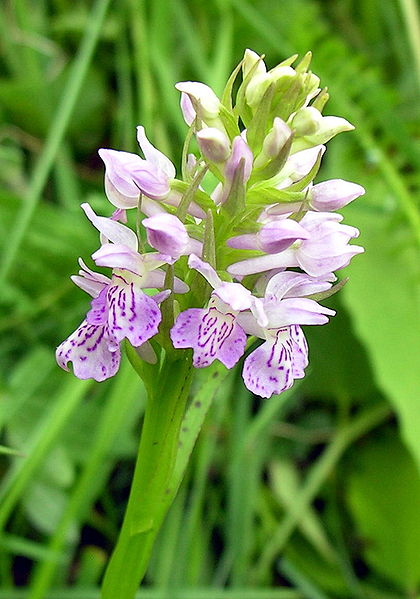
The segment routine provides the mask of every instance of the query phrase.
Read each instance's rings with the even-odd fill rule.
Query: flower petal
[[[234,276],[243,276],[263,272],[268,270],[286,267],[299,266],[294,251],[289,248],[281,252],[247,259],[235,263],[228,266],[227,271]]]
[[[308,364],[308,347],[306,339],[300,326],[292,325],[290,328],[290,336],[293,342],[293,346],[295,351],[293,353],[293,378],[304,378],[304,370]]]
[[[328,322],[328,316],[335,316],[335,311],[320,305],[316,301],[306,298],[288,298],[280,301],[276,300],[268,301],[264,303],[264,309],[269,321],[268,328],[278,328],[296,324],[309,325],[321,325]]]
[[[126,245],[128,247],[136,251],[138,247],[138,242],[136,234],[128,227],[110,218],[102,217],[97,215],[88,203],[82,203],[81,207],[90,221],[98,230],[101,233],[110,241],[116,244]]]
[[[315,210],[324,211],[331,211],[339,209],[343,207],[352,201],[365,193],[365,189],[360,185],[339,179],[334,179],[319,183],[313,186],[309,193],[309,197],[311,205]]]
[[[161,314],[158,306],[154,299],[148,296],[144,293],[133,283],[126,284],[120,283],[110,287],[107,294],[107,298],[109,309],[108,320],[109,328],[115,338],[119,341],[126,337],[134,347],[138,346],[145,342],[156,334],[161,320]]]
[[[147,137],[143,126],[137,126],[137,140],[142,151],[147,161],[154,165],[154,167],[163,172],[170,179],[174,179],[176,174],[175,167],[168,157],[166,156],[151,144]]]
[[[98,296],[92,300],[91,305],[91,310],[87,313],[86,320],[89,324],[96,325],[106,325],[108,317],[107,296],[108,287],[105,287]]]
[[[132,272],[140,275],[144,274],[145,268],[140,254],[139,254],[125,245],[115,244],[105,244],[92,255],[92,258],[98,266],[128,270]]]
[[[56,351],[56,358],[60,367],[68,371],[68,362],[72,362],[75,376],[81,379],[94,379],[97,381],[102,381],[114,375],[118,370],[120,362],[120,350],[118,346],[115,342],[111,343],[106,331],[108,330],[104,325],[96,326],[83,321],[76,331],[71,335],[62,343],[58,347]],[[112,344],[113,351],[109,348]]]
[[[323,279],[316,279],[305,274],[291,271],[285,271],[273,275],[266,286],[266,296],[273,296],[277,299],[282,299],[286,297],[300,297],[323,291],[330,289],[332,283]]]
[[[185,99],[181,98],[181,107],[187,124],[191,124],[195,117],[193,117],[194,112],[199,115],[197,116],[205,121],[210,120],[210,121],[218,117],[220,109],[220,101],[212,89],[208,86],[200,82],[185,81],[175,84],[176,89],[189,97],[192,106],[186,104]]]
[[[292,386],[294,381],[293,372],[293,360],[292,356],[293,346],[287,329],[281,329],[276,336],[266,341],[249,355],[245,360],[242,374],[246,387],[255,394],[265,398],[269,398],[274,394],[279,394]]]
[[[139,202],[140,190],[136,187],[135,195],[131,194],[127,195],[120,192],[110,180],[107,174],[105,174],[104,182],[105,190],[106,195],[109,201],[115,206],[120,209],[128,209],[137,207]]]
[[[188,266],[196,270],[208,281],[211,286],[215,289],[221,284],[221,280],[212,266],[206,262],[202,261],[199,257],[194,254],[191,254],[188,261]]]
[[[101,148],[98,152],[105,164],[106,170],[106,174],[110,181],[119,192],[125,196],[134,197],[138,197],[139,192],[134,183],[131,176],[132,170],[140,166],[144,162],[138,155],[131,153],[109,149]]]
[[[174,215],[163,213],[149,218],[143,219],[142,223],[145,227],[147,231],[147,238],[149,243],[152,247],[165,254],[178,257],[186,252],[189,242],[189,237],[184,224]]]
[[[252,305],[253,299],[251,292],[240,283],[222,282],[217,287],[213,293],[218,296],[221,300],[236,312],[249,309]]]
[[[160,269],[156,269],[156,270],[146,273],[142,281],[142,288],[154,288],[158,289],[164,286],[165,282],[166,273]],[[187,293],[189,290],[189,286],[185,284],[182,280],[177,277],[174,277],[174,293]]]
[[[175,348],[184,348],[191,347],[194,351],[193,363],[196,368],[206,367],[212,363],[215,359],[219,359],[227,368],[232,368],[244,353],[246,342],[246,335],[242,328],[236,323],[234,315],[226,315],[219,312],[216,308],[204,309],[191,308],[179,314],[175,323],[171,330],[171,338]]]

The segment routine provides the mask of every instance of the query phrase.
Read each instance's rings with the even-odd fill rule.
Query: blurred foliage
[[[102,191],[103,169],[95,150],[101,146],[135,151],[135,125],[143,123],[154,143],[179,163],[184,126],[173,84],[182,79],[204,80],[218,92],[247,46],[265,55],[270,67],[291,54],[313,50],[313,68],[332,95],[325,114],[341,115],[356,124],[356,132],[333,140],[325,157],[319,180],[342,177],[365,185],[366,196],[344,210],[347,223],[359,226],[366,253],[356,258],[346,273],[351,279],[339,296],[328,301],[339,313],[327,327],[306,327],[312,358],[307,378],[289,392],[265,402],[249,395],[234,372],[219,391],[198,442],[186,479],[158,540],[143,597],[331,599],[412,599],[420,594],[420,406],[418,301],[420,217],[418,211],[420,160],[420,46],[418,8],[414,0],[302,0],[252,3],[248,0],[171,1],[45,0],[5,0],[0,8],[0,258],[2,282],[0,300],[0,418],[3,426],[0,495],[0,598],[94,598],[106,559],[115,541],[127,497],[144,403],[144,392],[127,362],[116,379],[100,384],[78,381],[56,368],[52,349],[78,325],[86,309],[86,297],[69,283],[79,254],[86,259],[97,248],[96,232],[86,223],[78,205],[86,200],[105,215],[112,211]],[[206,371],[197,374],[204,385]]]

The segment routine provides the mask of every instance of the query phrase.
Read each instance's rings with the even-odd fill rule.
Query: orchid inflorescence
[[[365,192],[360,185],[338,179],[313,184],[326,148],[324,144],[340,132],[354,129],[344,118],[321,115],[329,94],[319,88],[319,78],[308,69],[311,57],[308,53],[294,69],[295,55],[267,72],[263,58],[248,49],[229,79],[221,99],[206,84],[187,81],[175,85],[181,93],[181,109],[189,130],[183,150],[182,178],[177,179],[174,164],[150,143],[142,126],[137,127],[137,140],[144,156],[110,149],[98,150],[105,165],[105,192],[115,210],[111,217],[98,216],[87,203],[81,205],[91,223],[100,231],[101,247],[91,256],[97,266],[111,268],[111,278],[90,270],[81,259],[79,274],[72,281],[93,297],[86,318],[75,332],[57,348],[57,361],[65,370],[71,361],[76,377],[101,381],[115,375],[120,365],[120,344],[125,338],[145,362],[156,363],[159,351],[176,352],[180,348],[193,348],[193,367],[204,368],[217,359],[231,369],[249,349],[242,371],[245,386],[258,396],[269,397],[291,387],[295,378],[302,378],[308,362],[308,348],[300,325],[321,325],[336,312],[317,303],[341,287],[332,273],[348,265],[352,257],[364,249],[348,242],[360,234],[356,228],[341,224],[342,216],[335,212]],[[127,209],[136,208],[140,225],[136,234],[127,224]],[[241,70],[243,77],[235,95],[232,91]],[[197,152],[188,152],[195,136]],[[254,349],[258,338],[263,342]]]

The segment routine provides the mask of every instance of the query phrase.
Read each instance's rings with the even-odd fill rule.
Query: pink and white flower
[[[91,307],[82,323],[56,350],[56,360],[63,369],[68,370],[68,362],[72,362],[74,373],[80,379],[92,378],[98,381],[102,381],[112,376],[117,372],[120,362],[120,342],[126,337],[134,347],[141,346],[157,333],[161,317],[160,310],[158,305],[170,292],[164,292],[153,297],[147,295],[141,290],[153,285],[154,281],[136,274],[128,270],[115,269],[111,279],[90,270],[81,262],[82,268],[77,276],[73,277],[74,282],[93,296]]]
[[[269,397],[273,394],[278,394],[292,386],[295,379],[303,378],[305,369],[308,363],[308,348],[300,325],[318,325],[328,323],[328,317],[335,315],[334,311],[320,305],[315,301],[301,296],[327,289],[332,285],[329,281],[315,280],[305,274],[285,271],[274,275],[268,283],[262,305],[257,316],[251,312],[244,312],[238,315],[237,320],[246,333],[262,338],[265,342],[251,353],[244,362],[243,375],[244,383],[250,391],[263,397]]]
[[[142,158],[136,154],[104,148],[99,150],[99,154],[105,164],[105,192],[110,202],[118,208],[124,209],[135,208],[139,205],[140,193],[142,197],[142,211],[149,216],[165,211],[163,207],[156,203],[162,201],[168,204],[178,206],[182,198],[180,193],[171,189],[171,182],[175,179],[176,173],[175,167],[168,157],[153,146],[149,141],[142,126],[137,126],[137,140],[145,158]],[[205,212],[192,201],[188,210],[194,217],[205,218]]]
[[[299,223],[306,233],[306,238],[297,239],[292,245],[281,251],[243,260],[229,266],[227,270],[232,276],[243,276],[274,269],[292,267],[299,267],[313,277],[318,277],[342,268],[348,265],[352,257],[364,251],[362,247],[355,245],[349,245],[349,240],[356,237],[360,234],[357,228],[341,224],[342,215],[334,213],[308,211]],[[254,243],[254,249],[260,249],[257,238]],[[264,231],[264,226],[259,235]]]
[[[97,266],[112,268],[112,279],[89,269],[81,260],[79,274],[72,277],[72,281],[93,297],[86,318],[71,336],[57,348],[56,357],[61,367],[68,371],[68,362],[72,362],[75,375],[79,378],[93,378],[99,382],[114,375],[118,369],[120,361],[119,343],[126,338],[135,347],[140,347],[157,333],[161,318],[159,304],[170,294],[170,290],[165,290],[152,296],[145,294],[143,289],[158,289],[164,287],[165,273],[160,267],[165,264],[173,262],[173,257],[158,253],[150,253],[142,255],[137,252],[137,237],[128,227],[114,220],[98,216],[87,203],[81,206],[89,219],[106,241],[92,256]],[[175,276],[174,283],[174,291],[181,293],[188,291],[188,286]]]
[[[208,366],[216,359],[220,360],[227,368],[232,368],[244,353],[247,338],[245,332],[237,322],[237,315],[243,310],[250,309],[253,305],[253,298],[251,292],[238,283],[225,282],[220,279],[214,269],[194,255],[189,257],[189,266],[202,274],[214,289],[207,308],[191,308],[184,311],[179,314],[174,325],[171,330],[171,338],[175,348],[192,348],[194,352],[193,363],[195,367],[200,368]]]

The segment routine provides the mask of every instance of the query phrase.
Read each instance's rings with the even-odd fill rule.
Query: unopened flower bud
[[[142,223],[146,229],[148,242],[155,249],[164,254],[178,257],[184,253],[189,243],[189,237],[184,224],[175,216],[167,213],[163,213],[144,219]]]
[[[339,179],[334,179],[314,185],[309,192],[309,201],[312,208],[318,211],[328,212],[338,210],[365,193],[364,188],[360,185]]]
[[[266,91],[271,84],[284,87],[296,76],[295,70],[289,66],[279,66],[267,73],[262,72],[253,77],[247,86],[245,94],[247,103],[251,108],[256,109]]]
[[[345,119],[340,117],[332,116],[323,116],[315,133],[311,134],[306,134],[304,138],[294,140],[292,148],[292,151],[295,152],[321,144],[325,143],[338,134],[342,132],[354,130],[354,126]]]
[[[253,75],[258,75],[266,73],[266,69],[265,64],[261,57],[256,53],[250,49],[246,49],[244,55],[243,63],[242,64],[243,78],[245,79],[250,71],[253,69]]]
[[[185,81],[187,82],[180,82],[175,85],[176,89],[187,95],[196,114],[200,119],[206,122],[210,122],[219,116],[220,104],[220,100],[209,86],[199,82]],[[190,106],[186,100],[181,98],[181,107],[187,124],[191,124],[193,113]]]
[[[296,71],[292,67],[283,65],[278,65],[280,66],[275,67],[269,71],[269,73],[274,81],[277,82],[289,81],[296,76]]]
[[[247,182],[251,174],[253,162],[253,154],[246,142],[240,135],[234,138],[232,146],[232,151],[231,155],[226,163],[225,170],[225,174],[228,180],[232,181],[239,166],[243,161],[243,183]]]
[[[230,145],[229,140],[225,133],[216,128],[208,127],[199,131],[196,136],[201,151],[205,158],[214,163],[221,163],[226,161],[230,154]]]
[[[263,147],[262,152],[271,158],[277,157],[281,150],[289,139],[292,133],[292,131],[284,121],[278,117],[276,117],[273,123],[273,127],[266,136],[263,143]]]
[[[322,121],[322,115],[316,108],[309,106],[310,107],[305,107],[299,110],[292,119],[291,126],[294,130],[297,136],[305,136],[315,134],[319,129],[321,125]]]

